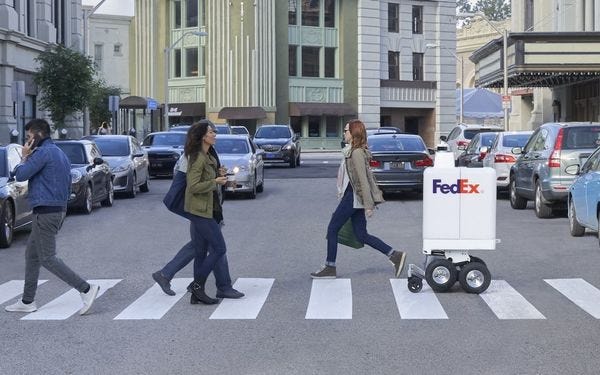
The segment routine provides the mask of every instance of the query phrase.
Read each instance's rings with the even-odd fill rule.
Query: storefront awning
[[[323,103],[301,102],[289,102],[289,116],[320,116],[324,115],[343,116],[353,116],[357,114],[357,112],[351,105],[344,103]]]
[[[206,117],[206,107],[205,103],[169,103],[169,116],[174,116],[197,117],[202,117],[202,118]]]
[[[261,107],[224,107],[219,111],[218,118],[223,119],[233,120],[256,119],[262,119],[267,117],[265,110]]]
[[[157,108],[157,102],[155,99],[148,97],[149,98],[137,96],[129,96],[119,101],[119,108],[124,109],[148,109],[153,110]]]

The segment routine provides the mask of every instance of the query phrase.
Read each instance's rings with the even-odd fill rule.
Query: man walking
[[[70,163],[65,154],[53,142],[50,137],[50,127],[47,121],[40,119],[34,119],[25,125],[27,141],[23,148],[22,161],[15,167],[14,174],[17,181],[29,181],[29,190],[28,199],[33,209],[32,231],[29,237],[25,253],[26,263],[24,291],[22,299],[11,305],[5,307],[5,311],[30,313],[36,311],[37,307],[34,300],[37,288],[40,270],[42,266],[68,284],[79,291],[84,305],[79,312],[81,316],[87,313],[91,307],[99,291],[99,286],[89,284],[67,266],[61,259],[56,256],[56,236],[61,227],[65,217],[71,184]]]

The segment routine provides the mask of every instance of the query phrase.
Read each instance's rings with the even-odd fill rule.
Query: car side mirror
[[[94,158],[93,163],[95,165],[101,165],[105,162],[104,161],[102,158],[98,157],[95,157],[97,158]]]
[[[573,164],[575,165],[571,165],[565,168],[565,173],[569,174],[570,175],[576,175],[580,174],[580,165],[578,164]]]
[[[431,148],[426,149],[428,150],[429,155],[435,155],[436,150]]]
[[[448,141],[447,140],[447,136],[440,136],[440,137],[439,139],[444,142]]]
[[[516,155],[522,154],[524,150],[520,147],[513,147],[511,150],[512,153]]]

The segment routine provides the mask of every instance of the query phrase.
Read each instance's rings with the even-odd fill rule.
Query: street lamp
[[[509,107],[504,101],[508,96],[508,75],[507,64],[508,60],[507,56],[508,38],[508,32],[506,28],[504,28],[501,30],[496,27],[487,16],[480,12],[475,13],[463,12],[456,15],[460,18],[479,17],[481,18],[498,33],[502,35],[503,39],[503,100],[502,98],[504,113],[504,127],[505,131],[509,131],[509,115],[508,113]]]
[[[164,130],[168,130],[169,122],[168,116],[169,114],[169,94],[168,83],[170,71],[170,52],[186,35],[207,36],[208,33],[201,31],[188,31],[184,33],[175,41],[168,47],[164,49],[165,57],[164,85],[164,96],[165,94],[164,103],[164,114],[163,112],[164,120]]]
[[[456,54],[446,47],[442,46],[445,50],[453,56],[460,64],[460,120],[459,118],[460,123],[464,123],[464,109],[463,111],[464,105],[464,63],[463,56],[458,57]],[[426,48],[439,48],[441,45],[432,43],[430,44],[426,44]]]

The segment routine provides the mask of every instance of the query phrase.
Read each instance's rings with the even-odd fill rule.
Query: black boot
[[[196,304],[201,303],[210,305],[211,304],[218,304],[219,300],[209,297],[205,292],[204,288],[205,280],[201,280],[199,281],[195,281],[188,286],[188,290],[191,294],[190,304]]]

